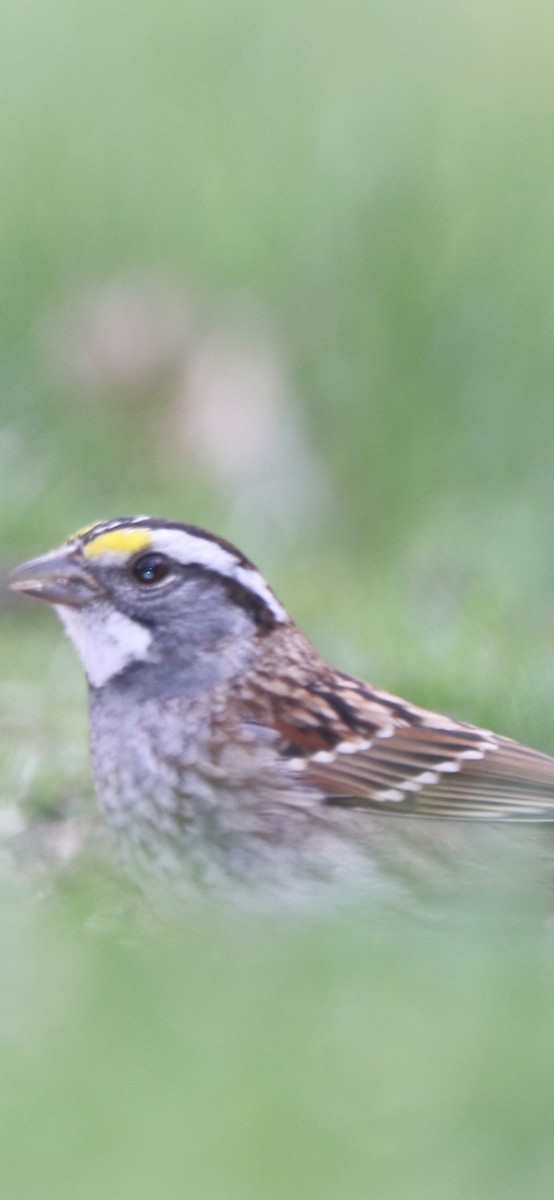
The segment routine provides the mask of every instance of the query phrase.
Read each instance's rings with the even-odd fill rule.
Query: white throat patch
[[[56,610],[68,635],[79,655],[89,682],[94,687],[101,687],[131,663],[147,659],[152,638],[147,629],[124,615],[106,606],[96,605],[78,609],[57,605]]]

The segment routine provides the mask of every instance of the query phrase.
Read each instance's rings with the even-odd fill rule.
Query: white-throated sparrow
[[[554,758],[481,729],[426,711],[329,666],[299,631],[256,568],[229,543],[194,526],[139,516],[102,522],[78,532],[59,549],[25,564],[12,573],[12,588],[52,602],[80,656],[89,682],[93,773],[101,809],[128,846],[176,872],[279,880],[344,875],[365,870],[376,853],[391,859],[402,840],[418,855],[420,843],[456,842],[463,822],[451,818],[554,820]],[[449,819],[426,822],[409,819],[417,816]]]

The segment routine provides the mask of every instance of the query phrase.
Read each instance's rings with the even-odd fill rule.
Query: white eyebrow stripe
[[[264,602],[277,621],[283,623],[287,622],[287,614],[260,573],[254,568],[240,563],[237,557],[217,542],[178,529],[152,528],[150,532],[151,538],[150,552],[158,550],[168,555],[184,565],[200,565],[225,577],[236,581]]]

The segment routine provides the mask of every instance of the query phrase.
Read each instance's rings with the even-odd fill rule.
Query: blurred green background
[[[233,539],[255,559],[319,648],[340,665],[428,705],[492,727],[554,753],[552,656],[554,364],[554,13],[545,2],[349,1],[143,0],[143,5],[5,0],[0,43],[1,245],[0,569],[56,544],[81,524],[120,513],[146,512],[194,521]],[[407,897],[286,916],[227,911],[208,902],[161,923],[134,901],[96,827],[86,756],[85,690],[81,673],[50,612],[1,598],[0,925],[1,1187],[13,1198],[256,1200],[284,1196],[467,1200],[551,1196],[554,1162],[549,1116],[554,1098],[554,980],[551,905],[516,852],[504,883],[479,879],[422,912]]]

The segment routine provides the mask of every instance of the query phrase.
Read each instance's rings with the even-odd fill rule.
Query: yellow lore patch
[[[115,529],[101,533],[83,546],[83,555],[90,558],[107,553],[113,553],[128,556],[148,547],[151,543],[151,535],[147,529],[139,529],[124,528]]]

